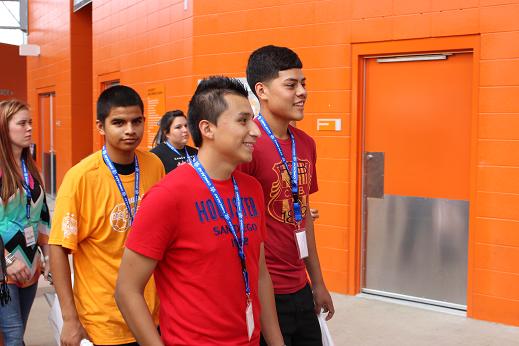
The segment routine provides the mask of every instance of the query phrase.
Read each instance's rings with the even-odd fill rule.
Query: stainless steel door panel
[[[367,205],[366,212],[366,250],[365,288],[372,290],[453,303],[466,306],[468,223],[468,209],[470,204],[466,201],[386,195],[382,198],[366,198]]]

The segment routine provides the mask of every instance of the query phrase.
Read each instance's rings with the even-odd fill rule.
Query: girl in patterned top
[[[38,279],[42,269],[46,279],[50,268],[48,264],[48,237],[49,213],[41,177],[30,154],[29,147],[32,141],[32,120],[28,105],[18,100],[9,100],[0,102],[0,235],[5,246],[4,253],[8,278],[8,286],[11,302],[0,307],[0,329],[7,345],[19,346],[23,345],[23,337],[29,313],[36,294]],[[40,253],[39,248],[43,253],[43,260]]]

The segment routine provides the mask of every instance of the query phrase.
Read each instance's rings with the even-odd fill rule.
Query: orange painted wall
[[[360,245],[358,186],[359,173],[358,148],[360,125],[358,54],[369,45],[386,52],[398,50],[424,51],[435,45],[456,45],[465,41],[474,51],[474,107],[471,167],[471,201],[469,260],[468,315],[475,318],[519,325],[519,218],[519,153],[519,44],[519,0],[267,0],[263,1],[207,0],[189,0],[185,10],[183,1],[136,0],[128,1],[94,1],[92,7],[92,106],[103,81],[116,79],[135,88],[145,100],[147,87],[163,83],[166,93],[166,109],[179,108],[184,110],[199,78],[213,74],[223,74],[239,77],[243,76],[248,55],[253,49],[266,44],[286,45],[297,51],[303,60],[309,91],[305,120],[298,125],[316,139],[318,151],[318,174],[320,191],[312,197],[312,204],[320,209],[321,216],[315,229],[326,283],[334,291],[353,294],[359,291]],[[39,87],[56,86],[57,94],[70,94],[71,75],[69,31],[71,17],[66,15],[67,6],[34,0],[30,6],[31,41],[42,42],[42,56],[29,62],[29,96]],[[316,118],[342,118],[343,128],[338,132],[316,131]],[[72,103],[58,97],[60,116],[70,122]],[[92,147],[99,148],[100,138],[94,133]],[[70,167],[73,161],[70,157],[63,165]],[[63,130],[64,139],[72,137]]]
[[[358,136],[358,99],[352,95],[352,85],[359,82],[357,73],[352,79],[352,68],[357,68],[356,61],[352,61],[352,48],[361,43],[477,34],[474,92],[477,101],[474,105],[475,125],[473,145],[470,235],[470,250],[468,300],[468,316],[519,325],[519,270],[516,264],[519,258],[519,226],[517,173],[519,168],[517,140],[519,136],[519,50],[514,42],[519,42],[519,1],[473,0],[439,1],[424,0],[284,1],[248,2],[199,0],[195,2],[194,31],[194,66],[196,75],[220,73],[242,76],[248,54],[256,47],[270,43],[289,46],[299,53],[304,63],[310,94],[305,119],[300,126],[315,137],[318,149],[318,170],[320,190],[313,198],[313,205],[319,207],[321,214],[316,231],[322,265],[328,286],[333,290],[352,294],[358,292],[360,234],[359,223],[359,204],[355,198],[358,179],[358,155],[356,143]],[[342,132],[316,132],[316,117],[341,117],[344,124]]]
[[[304,120],[297,125],[314,137],[318,148],[317,174],[319,181],[319,192],[312,196],[311,205],[320,209],[320,218],[316,225],[316,235],[322,267],[327,285],[331,290],[345,293],[351,292],[349,284],[349,236],[352,231],[349,213],[352,205],[349,192],[351,187],[350,164],[351,75],[351,47],[350,12],[345,1],[276,1],[272,0],[259,2],[247,1],[223,1],[199,0],[194,2],[195,9],[194,26],[194,68],[196,76],[204,76],[212,74],[224,74],[243,78],[248,56],[255,48],[268,44],[288,46],[297,51],[303,61],[309,93]],[[316,117],[329,118],[342,118],[343,130],[339,132],[316,132]]]
[[[39,45],[41,50],[40,56],[27,58],[27,89],[28,101],[33,110],[35,127],[34,136],[37,144],[40,140],[40,135],[38,113],[38,95],[42,93],[55,92],[55,110],[56,131],[54,140],[57,162],[57,182],[58,186],[67,170],[90,152],[92,139],[91,122],[91,84],[83,82],[90,79],[92,74],[80,70],[85,69],[84,61],[91,60],[91,50],[79,55],[78,51],[91,44],[91,39],[85,40],[88,30],[78,22],[82,19],[72,14],[70,1],[52,1],[34,0],[29,3],[29,43]],[[82,97],[90,101],[85,104]],[[73,37],[75,44],[70,44]],[[84,122],[85,116],[88,121]]]
[[[62,177],[71,164],[71,156],[70,149],[71,126],[70,128],[71,113],[70,90],[70,45],[66,33],[70,31],[70,25],[69,4],[64,2],[52,2],[36,0],[29,4],[29,43],[40,45],[41,54],[37,57],[28,57],[27,62],[28,88],[28,101],[33,110],[33,122],[35,126],[34,137],[36,144],[41,141],[40,137],[41,125],[38,116],[38,94],[51,91],[56,93],[55,106],[56,120],[61,121],[62,126],[56,128],[56,141],[57,173],[58,177]]]
[[[74,130],[71,137],[72,147],[72,163],[76,163],[91,152],[94,129],[91,116],[93,109],[92,97],[93,93],[92,66],[92,5],[87,5],[79,11],[71,14],[71,28],[70,32],[71,46],[71,95],[71,125]]]
[[[476,34],[477,43],[471,45],[474,50],[474,105],[473,154],[471,168],[471,197],[469,259],[468,276],[468,315],[475,318],[519,325],[519,268],[516,264],[519,257],[519,214],[516,207],[519,198],[515,174],[519,166],[517,151],[519,108],[519,79],[515,78],[519,72],[519,51],[515,43],[519,37],[519,23],[516,19],[519,12],[519,1],[482,1],[461,0],[457,1],[356,1],[352,3],[352,42],[356,43],[399,40]]]
[[[192,44],[193,14],[191,5],[184,11],[183,0],[169,1],[157,1],[142,0],[138,1],[93,1],[93,58],[94,100],[98,98],[101,82],[118,78],[121,83],[133,87],[141,96],[146,105],[146,93],[148,88],[157,84],[164,84],[166,95],[166,109],[185,109],[197,81],[193,79],[193,51]],[[100,138],[97,134],[94,138],[93,148],[97,149],[101,147]],[[141,147],[147,141],[144,137]]]
[[[0,43],[0,54],[1,58],[0,69],[0,101],[3,100],[14,98],[27,101],[27,82],[26,61],[26,57],[19,56],[19,50],[18,46],[11,45]]]

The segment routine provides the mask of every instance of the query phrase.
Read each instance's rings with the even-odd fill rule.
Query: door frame
[[[362,115],[360,119],[361,123],[362,133],[360,147],[361,159],[360,163],[362,172],[361,183],[362,198],[361,205],[361,220],[360,218],[361,228],[360,289],[362,293],[372,294],[392,298],[450,308],[466,312],[466,304],[457,303],[447,300],[437,300],[430,298],[425,298],[418,295],[408,295],[394,291],[390,291],[378,290],[372,287],[368,287],[366,283],[368,258],[370,250],[367,243],[368,239],[368,217],[369,213],[366,194],[366,155],[368,152],[366,148],[366,134],[368,118],[366,106],[368,85],[366,79],[370,62],[380,58],[394,59],[399,61],[384,62],[385,65],[400,64],[407,62],[425,60],[437,60],[430,57],[435,54],[447,56],[463,55],[468,56],[471,64],[473,51],[469,50],[451,50],[441,52],[424,52],[417,54],[411,54],[363,56],[362,61],[363,74],[362,79]],[[408,197],[415,196],[421,196],[418,194],[404,194]],[[443,199],[440,197],[435,197],[429,196],[425,198]],[[449,63],[447,57],[441,64]],[[463,180],[468,182],[469,176],[465,176]],[[468,271],[467,264],[465,262],[465,270]],[[468,242],[463,245],[468,247]],[[465,286],[465,296],[467,294]],[[470,145],[468,149],[470,152]]]
[[[363,126],[364,104],[364,58],[368,56],[419,54],[450,51],[462,51],[471,50],[473,62],[472,67],[472,102],[470,164],[469,226],[467,276],[467,315],[471,316],[473,276],[473,267],[474,238],[472,229],[475,216],[476,179],[477,159],[476,155],[478,118],[480,41],[480,35],[468,35],[439,38],[415,39],[396,41],[357,43],[352,43],[352,96],[351,139],[350,154],[351,160],[350,171],[351,181],[354,187],[350,192],[350,198],[353,206],[350,210],[350,218],[348,244],[349,251],[348,256],[348,294],[357,294],[361,291],[362,257],[361,253],[363,238],[362,234],[363,200],[362,192],[363,170],[363,156],[364,130]]]
[[[37,122],[39,126],[38,141],[39,148],[37,150],[37,154],[39,157],[39,167],[43,178],[44,174],[46,174],[44,164],[44,146],[45,128],[50,125],[49,136],[50,136],[49,141],[51,157],[50,172],[51,176],[50,178],[51,186],[45,187],[47,193],[49,197],[55,198],[57,191],[57,162],[55,162],[52,153],[55,153],[55,121],[56,117],[55,113],[56,99],[56,93],[54,87],[46,87],[48,88],[37,89],[36,98],[37,96],[37,110],[38,118]],[[45,122],[45,117],[41,108],[41,97],[49,97],[49,103],[50,109],[49,122]],[[56,165],[56,170],[54,170],[54,165]],[[56,180],[56,186],[54,183]]]
[[[93,87],[97,89],[94,90],[94,104],[96,103],[99,96],[102,92],[110,86],[116,84],[121,84],[121,75],[119,71],[113,71],[111,72],[101,73],[97,75],[97,85],[95,82]],[[98,132],[96,124],[97,120],[96,108],[94,105],[93,120],[94,127],[93,131],[92,150],[95,151],[99,150],[103,147],[104,143],[104,137]]]

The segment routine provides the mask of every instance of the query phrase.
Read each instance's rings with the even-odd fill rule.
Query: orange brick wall
[[[92,119],[93,105],[92,100],[93,90],[92,67],[92,6],[88,5],[79,11],[71,14],[71,28],[70,32],[71,38],[71,99],[72,115],[71,120],[72,128],[76,129],[72,135],[72,162],[76,163],[86,156],[91,153],[94,127]]]
[[[0,95],[0,101],[3,100],[14,98],[27,101],[27,84],[26,61],[26,57],[19,56],[19,50],[18,46],[4,44],[0,43],[0,56],[2,57],[0,67],[0,88],[3,92]]]
[[[38,112],[38,94],[46,92],[56,92],[54,112],[56,121],[61,121],[61,126],[56,127],[55,140],[57,163],[57,170],[58,182],[72,164],[70,147],[71,133],[71,109],[70,86],[71,80],[70,41],[67,33],[70,32],[70,6],[69,2],[60,1],[52,2],[41,0],[34,0],[29,3],[29,43],[40,45],[40,57],[27,57],[28,95],[28,100],[33,110],[35,127],[34,136],[37,143],[40,136]]]
[[[474,239],[473,260],[473,267],[469,268],[473,278],[471,315],[477,318],[512,324],[519,325],[519,265],[519,214],[517,207],[519,200],[519,188],[517,181],[519,170],[519,157],[518,153],[519,125],[519,49],[517,44],[519,37],[519,1],[480,0],[479,12],[481,39],[481,51],[479,93],[479,103],[476,198],[471,230]]]
[[[85,34],[88,35],[88,28],[80,23],[83,18],[71,14],[71,1],[50,1],[34,0],[29,3],[29,43],[39,45],[41,50],[40,56],[27,58],[27,90],[28,100],[34,112],[34,121],[36,128],[34,132],[35,141],[38,143],[40,135],[38,114],[38,94],[51,92],[55,93],[54,119],[56,124],[54,138],[54,145],[57,161],[57,182],[58,186],[67,170],[90,152],[92,139],[91,106],[92,84],[84,81],[91,79],[91,72],[85,68],[84,60],[91,60],[90,38],[85,42]],[[75,44],[70,44],[73,37]],[[88,100],[85,105],[84,98]]]
[[[303,60],[308,81],[309,98],[305,119],[299,126],[316,138],[318,150],[318,171],[320,191],[312,198],[312,204],[320,209],[321,217],[317,223],[316,233],[323,270],[329,287],[338,292],[356,293],[359,288],[358,277],[360,236],[358,217],[359,204],[351,197],[358,178],[356,148],[350,140],[357,139],[358,113],[352,114],[358,103],[352,94],[352,84],[357,83],[352,77],[352,46],[365,42],[389,41],[479,34],[480,49],[476,65],[475,93],[480,99],[475,106],[477,138],[473,141],[476,155],[472,166],[473,186],[471,202],[468,313],[472,317],[519,325],[519,246],[519,186],[517,179],[519,168],[519,47],[519,0],[459,0],[380,0],[276,1],[250,2],[198,0],[194,2],[194,71],[197,76],[219,73],[243,77],[247,56],[256,47],[266,44],[286,45],[296,50]],[[343,119],[343,131],[334,133],[320,133],[315,130],[317,117],[339,117]]]
[[[193,72],[192,33],[192,6],[184,10],[183,1],[157,1],[141,0],[139,1],[93,1],[93,54],[94,100],[97,99],[101,82],[116,78],[137,90],[146,104],[147,87],[157,84],[165,85],[166,101],[166,109],[185,109],[196,83],[192,78]],[[94,148],[99,148],[101,144],[99,135],[94,137]],[[147,141],[145,137],[142,146]]]
[[[244,78],[248,55],[256,48],[268,44],[288,46],[297,51],[303,61],[309,94],[304,121],[297,125],[314,137],[318,147],[318,166],[319,192],[312,196],[311,204],[320,209],[320,218],[316,225],[316,234],[322,267],[327,284],[332,291],[349,292],[348,280],[349,236],[351,229],[349,215],[351,204],[349,197],[351,181],[349,170],[350,165],[351,71],[351,26],[348,6],[338,1],[274,1],[250,2],[198,0],[194,2],[195,9],[194,26],[194,67],[196,75],[223,74]],[[343,118],[343,131],[320,133],[316,131],[316,117]]]
[[[92,8],[92,106],[98,94],[101,82],[116,79],[137,89],[144,100],[148,86],[164,84],[166,92],[166,109],[179,108],[184,110],[199,78],[213,74],[243,77],[247,58],[253,49],[266,44],[286,45],[297,51],[303,60],[309,91],[305,120],[298,125],[316,139],[318,151],[318,172],[320,191],[312,197],[312,204],[320,209],[321,215],[316,227],[316,235],[326,283],[334,291],[353,294],[359,291],[360,243],[358,190],[359,168],[359,142],[358,61],[354,54],[362,44],[386,44],[386,49],[411,44],[418,51],[426,50],[440,38],[455,41],[466,37],[474,51],[474,119],[473,162],[471,170],[471,201],[469,263],[468,314],[472,317],[519,325],[519,208],[519,67],[519,0],[513,0],[267,0],[263,1],[207,0],[189,0],[185,11],[183,1],[136,0],[128,1],[94,1]],[[68,6],[33,0],[30,7],[31,41],[42,42],[42,56],[29,62],[29,95],[37,88],[56,85],[60,115],[64,121],[70,120],[70,46],[66,34],[70,28],[70,16],[65,15]],[[343,128],[338,132],[316,132],[317,117],[342,118]],[[93,148],[99,148],[101,138],[93,134]],[[62,129],[64,139],[72,135]],[[68,100],[59,98],[59,94],[69,95]],[[72,164],[70,157],[62,167]]]

